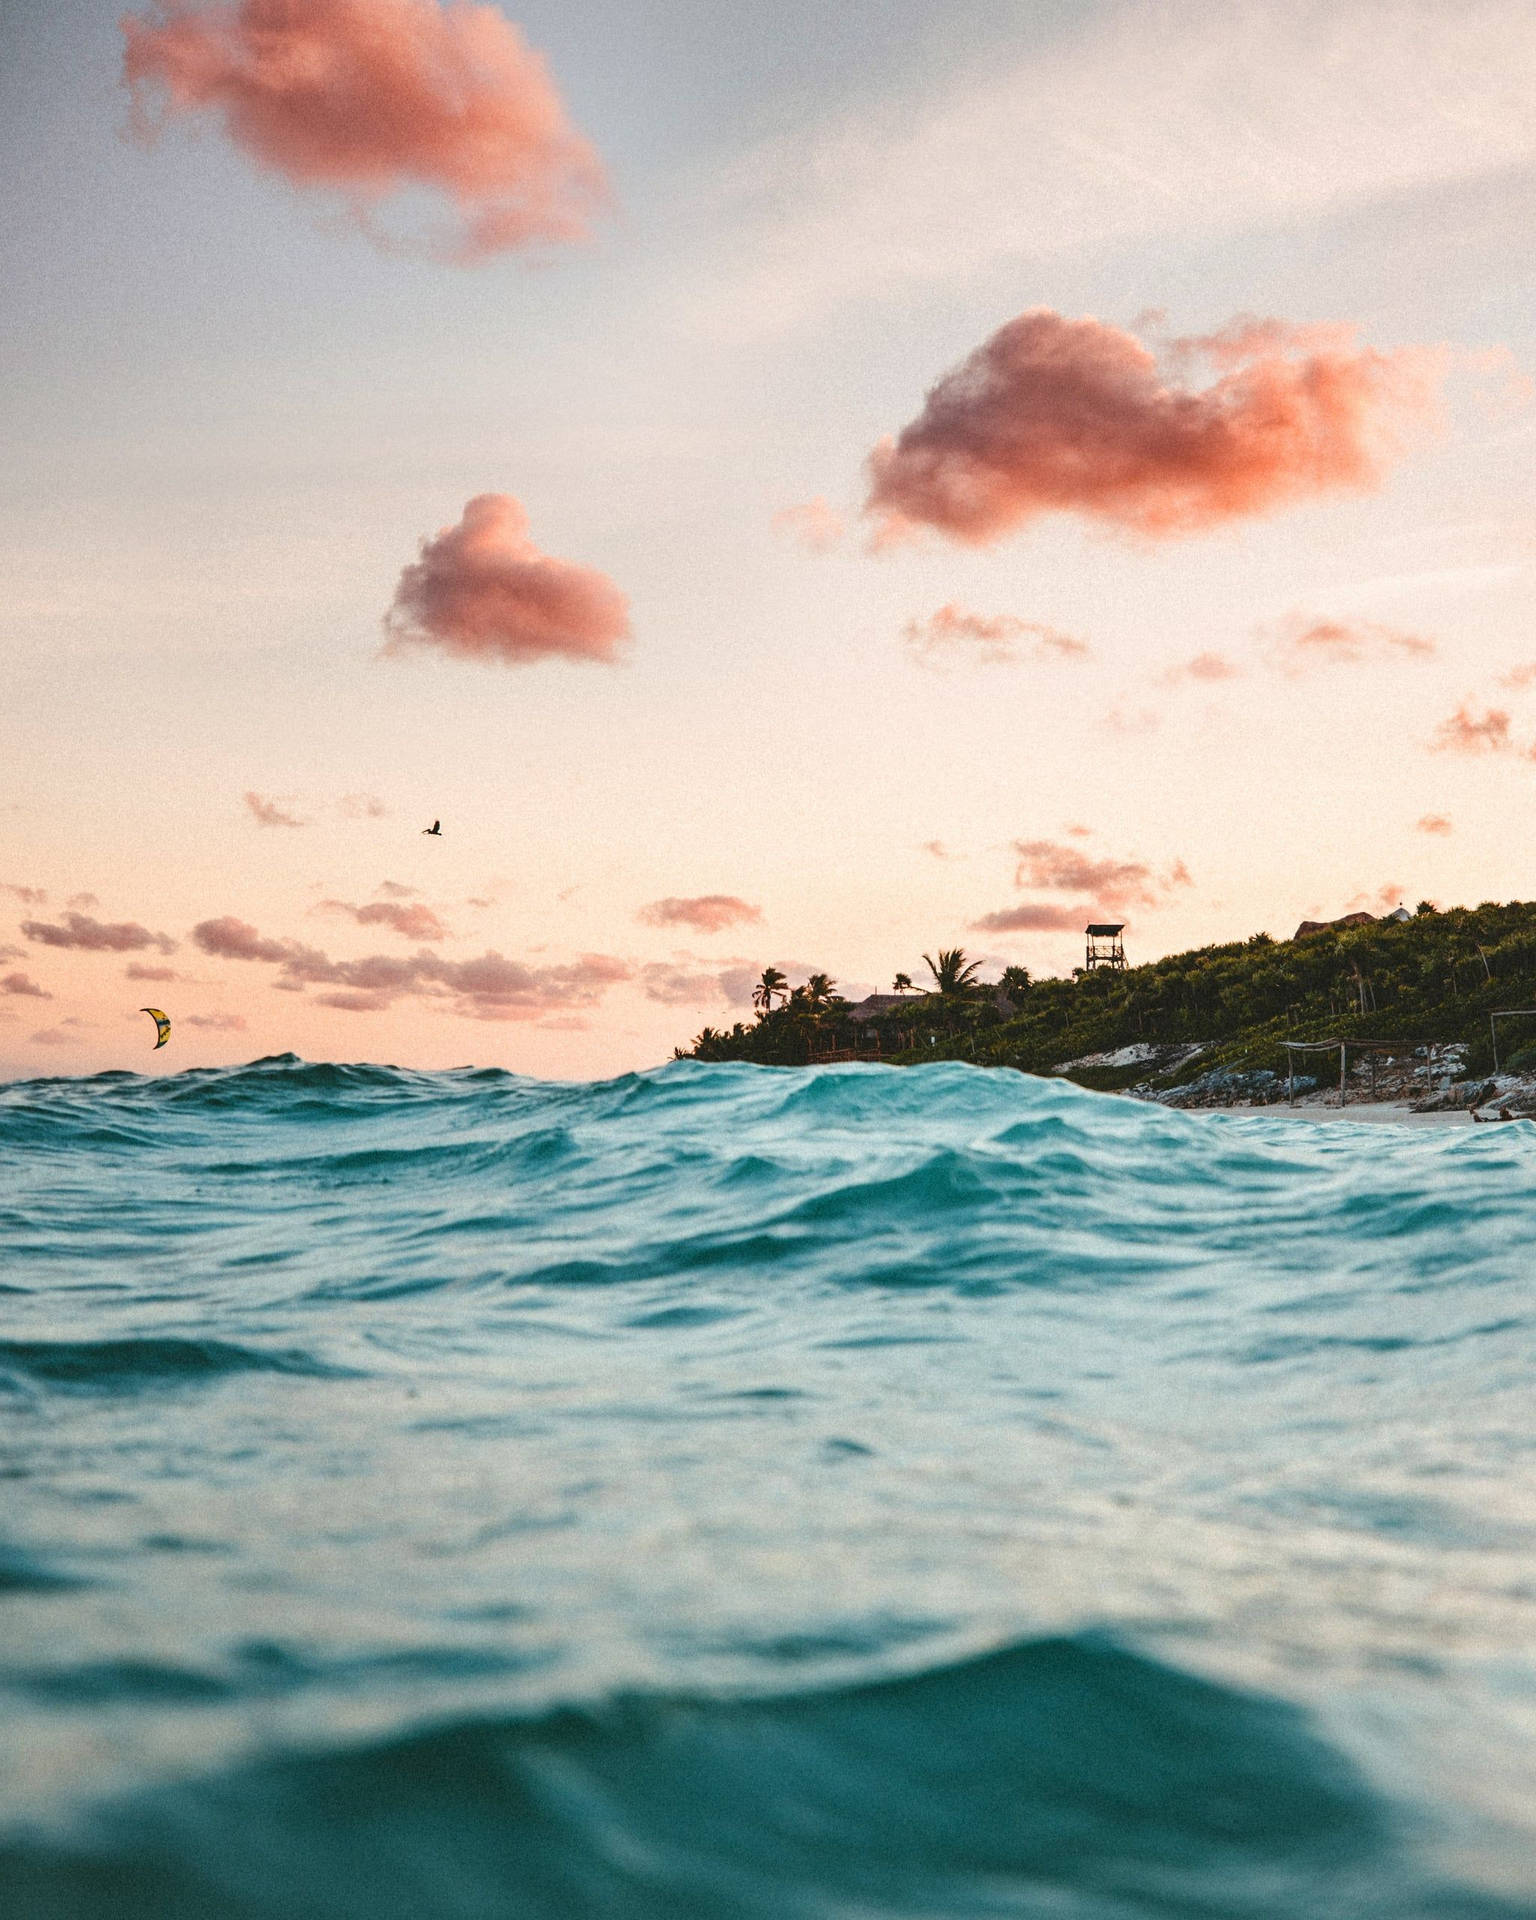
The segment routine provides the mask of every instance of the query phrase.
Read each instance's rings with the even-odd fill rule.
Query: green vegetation
[[[1485,1073],[1493,1066],[1488,1014],[1497,1009],[1536,1007],[1536,902],[1435,910],[1425,902],[1412,920],[1333,929],[1283,943],[1260,933],[1245,941],[1193,950],[1120,972],[1076,970],[1071,978],[1031,980],[1024,968],[1011,968],[997,986],[981,985],[963,949],[939,950],[927,963],[933,989],[918,993],[901,974],[902,999],[867,1021],[851,1022],[847,1005],[824,975],[765,1006],[760,1000],[756,1021],[724,1031],[706,1028],[680,1057],[798,1065],[830,1053],[867,1055],[902,1062],[952,1057],[1040,1072],[1059,1063],[1141,1042],[1204,1042],[1205,1052],[1188,1064],[1187,1077],[1218,1066],[1283,1070],[1285,1039],[1359,1038],[1399,1043],[1406,1049],[1425,1042],[1467,1044],[1469,1073]],[[1500,1054],[1506,1059],[1536,1046],[1536,1018],[1501,1023]],[[1106,1089],[1135,1083],[1139,1069],[1083,1069],[1073,1077]]]

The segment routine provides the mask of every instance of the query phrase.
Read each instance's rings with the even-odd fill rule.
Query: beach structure
[[[1093,971],[1103,968],[1124,972],[1126,965],[1122,936],[1124,923],[1091,923],[1086,928],[1087,941],[1085,971]]]
[[[1377,1091],[1377,1064],[1382,1055],[1390,1060],[1420,1052],[1423,1056],[1426,1091],[1433,1083],[1433,1071],[1439,1048],[1431,1044],[1417,1050],[1397,1042],[1383,1042],[1352,1039],[1330,1039],[1310,1042],[1284,1041],[1287,1058],[1287,1104],[1295,1104],[1295,1054],[1338,1052],[1339,1062],[1339,1106],[1348,1105],[1348,1056],[1351,1051],[1368,1055],[1371,1067],[1371,1099],[1375,1099]]]

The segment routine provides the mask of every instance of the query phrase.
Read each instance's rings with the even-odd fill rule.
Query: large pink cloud
[[[192,930],[191,939],[200,950],[212,957],[277,962],[287,958],[291,943],[263,938],[255,927],[230,915],[200,922]]]
[[[83,913],[72,911],[64,914],[59,922],[51,923],[29,920],[22,923],[21,930],[26,939],[55,948],[102,952],[136,951],[154,947],[167,954],[176,950],[177,943],[164,934],[153,932],[137,923],[103,923]]]
[[[527,516],[519,502],[506,494],[484,494],[469,500],[459,523],[422,542],[420,559],[404,569],[384,625],[393,651],[409,643],[438,649],[457,657],[521,665],[552,657],[612,663],[629,633],[628,602],[620,591],[603,573],[543,554],[528,536]]]
[[[124,77],[132,95],[133,129],[146,142],[171,118],[210,114],[247,157],[299,188],[338,192],[365,231],[388,245],[407,244],[462,263],[510,248],[580,239],[608,198],[603,170],[593,148],[573,129],[543,60],[496,8],[461,0],[300,0],[160,0],[146,14],[124,18]],[[403,191],[425,189],[452,209],[447,229],[415,242],[385,235],[376,220],[380,202]]]
[[[667,897],[648,904],[639,909],[637,917],[642,923],[656,927],[686,926],[700,932],[712,934],[733,926],[758,922],[762,917],[760,908],[736,896],[711,894],[697,897]]]
[[[1136,336],[1096,320],[1036,308],[1008,323],[931,389],[919,417],[872,453],[867,511],[877,522],[877,544],[925,526],[963,544],[986,546],[1047,513],[1072,513],[1147,537],[1186,536],[1326,493],[1372,489],[1401,446],[1405,426],[1429,407],[1440,363],[1433,350],[1361,348],[1348,327],[1291,327],[1282,322],[1242,320],[1209,338],[1172,343],[1165,364]],[[1203,359],[1214,375],[1204,388],[1185,383],[1180,368]]]

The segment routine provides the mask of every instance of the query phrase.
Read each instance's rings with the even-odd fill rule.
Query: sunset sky
[[[1536,701],[1536,12],[1529,0],[1101,5],[1082,0],[532,1],[499,9],[462,0],[0,0],[0,429],[0,1073],[172,1069],[276,1053],[587,1076],[658,1062],[705,1024],[746,1017],[749,981],[768,962],[867,992],[941,944],[1055,973],[1078,961],[1087,918],[1124,918],[1131,961],[1358,908],[1535,897]],[[154,1058],[146,1001],[172,1014],[172,1043]]]

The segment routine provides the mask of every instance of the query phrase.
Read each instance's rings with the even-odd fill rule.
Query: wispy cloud
[[[946,85],[928,62],[909,92],[842,116],[808,138],[802,130],[759,148],[715,183],[715,215],[731,239],[726,255],[711,262],[708,286],[688,289],[688,323],[711,332],[752,339],[810,320],[841,300],[889,299],[923,283],[952,284],[1003,264],[1169,236],[1199,237],[1281,226],[1440,182],[1496,175],[1536,160],[1536,22],[1525,0],[1344,0],[1289,0],[1285,6],[1247,3],[1220,8],[1138,3],[1083,14],[1084,30]]]
[[[247,1026],[245,1018],[238,1014],[218,1012],[206,1014],[186,1014],[178,1016],[179,1024],[207,1030],[237,1032],[245,1031]]]
[[[409,904],[388,900],[356,905],[338,900],[325,900],[318,910],[346,915],[362,926],[381,925],[406,938],[431,942],[441,941],[449,937],[449,930],[430,907],[420,901]]]
[[[0,993],[7,996],[52,999],[52,995],[35,982],[24,972],[17,971],[0,978]]]
[[[257,792],[247,790],[243,797],[245,806],[260,827],[301,829],[309,823],[305,819],[291,811],[287,805]]]
[[[1092,915],[1093,909],[1087,906],[1068,907],[1044,903],[1023,903],[984,915],[971,924],[972,930],[994,934],[1005,934],[1017,932],[1081,931]]]
[[[836,547],[846,534],[845,516],[820,496],[808,502],[784,508],[773,515],[773,528],[814,553],[825,553]]]
[[[371,955],[355,960],[337,960],[299,941],[263,936],[255,927],[229,914],[197,924],[191,936],[196,947],[213,957],[276,965],[280,970],[274,986],[299,993],[315,985],[333,990],[318,996],[319,1003],[348,1012],[381,1011],[401,997],[424,998],[461,1017],[485,1020],[532,1020],[553,1009],[594,1006],[609,987],[634,977],[631,964],[612,956],[586,953],[565,964],[531,967],[493,951],[458,962],[424,951],[408,956]]]
[[[1183,860],[1177,860],[1159,873],[1144,861],[1095,858],[1078,847],[1042,840],[1013,843],[1018,860],[1014,883],[1021,889],[1082,892],[1092,896],[1098,905],[1116,911],[1135,905],[1151,908],[1160,905],[1171,892],[1194,885]]]
[[[640,908],[636,917],[644,924],[659,928],[683,926],[712,935],[733,926],[756,923],[762,919],[761,908],[739,897],[719,894],[693,897],[669,897],[652,902]]]
[[[984,616],[947,603],[925,619],[906,622],[902,639],[918,663],[933,669],[956,665],[1016,665],[1028,658],[1038,661],[1084,660],[1092,653],[1088,644],[1051,626],[1005,614]]]
[[[1431,658],[1436,650],[1434,642],[1418,634],[1370,620],[1345,620],[1295,614],[1267,631],[1271,659],[1287,673],[1301,673],[1314,666],[1357,665],[1366,662]]]
[[[1511,735],[1511,715],[1503,709],[1488,708],[1480,716],[1472,713],[1465,703],[1439,725],[1431,744],[1432,751],[1472,756],[1488,753],[1497,754],[1513,751],[1516,745]]]
[[[21,931],[28,940],[58,949],[99,952],[130,952],[153,947],[166,954],[176,951],[177,941],[132,922],[104,923],[82,913],[71,911],[54,923],[31,920],[22,922]]]
[[[1449,836],[1453,831],[1453,824],[1450,818],[1442,814],[1426,813],[1415,823],[1416,831],[1429,836]]]

